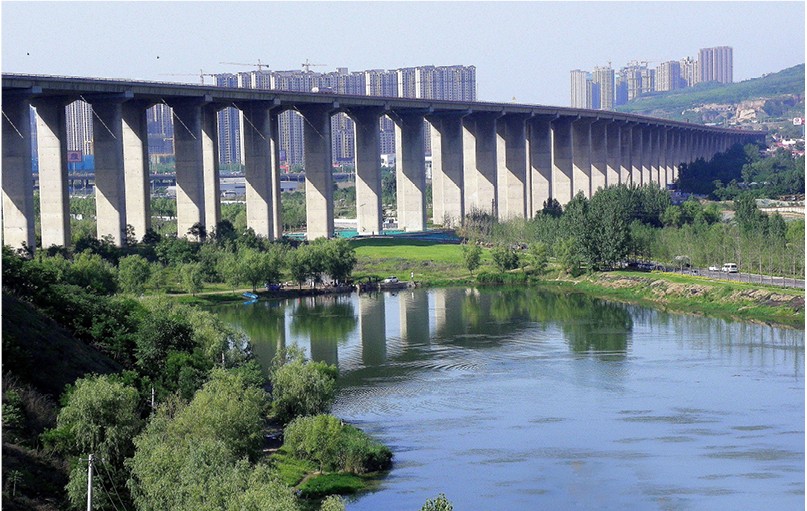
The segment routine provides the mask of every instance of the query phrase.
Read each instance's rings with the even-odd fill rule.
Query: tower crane
[[[257,63],[247,63],[225,62],[219,62],[219,64],[234,65],[243,66],[256,67],[259,72],[263,70],[264,67],[268,67],[268,65],[267,64],[263,64],[260,59],[257,59]]]
[[[205,73],[200,68],[200,70],[199,74],[192,74],[188,73],[180,74],[174,74],[164,73],[160,75],[165,76],[198,76],[200,79],[200,84],[204,85],[205,83],[204,78],[205,80],[205,76],[215,77],[216,75],[215,74]]]
[[[305,71],[306,72],[310,72],[310,67],[315,66],[319,67],[327,65],[325,64],[316,64],[310,63],[308,58],[306,58],[306,61],[302,64],[301,64]]]

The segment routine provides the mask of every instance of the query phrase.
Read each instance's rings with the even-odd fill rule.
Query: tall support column
[[[642,173],[644,152],[643,148],[644,142],[643,132],[644,130],[643,126],[639,124],[633,124],[631,130],[632,135],[631,148],[631,181],[633,185],[638,186],[644,184],[642,178]]]
[[[615,121],[608,121],[605,126],[606,138],[606,158],[605,185],[610,186],[617,185],[621,182],[620,178],[621,166],[621,127],[619,122]]]
[[[542,210],[544,204],[548,199],[553,198],[552,179],[552,140],[551,117],[536,116],[528,121],[529,145],[529,174],[528,213],[530,217]]]
[[[572,186],[573,165],[572,146],[572,119],[567,117],[559,117],[552,122],[552,190],[555,197],[562,206],[565,206],[571,199],[573,195]]]
[[[419,113],[403,112],[396,112],[394,116],[395,127],[397,207],[398,227],[407,231],[423,231],[426,227],[426,203],[425,199],[426,183],[425,178],[424,115]]]
[[[632,183],[632,153],[633,155],[632,144],[633,140],[632,127],[628,122],[620,125],[620,167],[619,171],[620,183],[626,184],[628,185]]]
[[[463,139],[462,114],[430,115],[428,119],[431,125],[433,219],[434,223],[449,227],[460,225],[465,215],[464,179],[463,170]]]
[[[271,160],[270,169],[272,185],[272,217],[273,221],[272,236],[273,239],[280,239],[283,235],[282,211],[281,194],[282,190],[280,176],[280,146],[281,134],[279,124],[279,120],[281,112],[277,109],[272,109],[269,114],[271,135],[270,140],[270,148]]]
[[[522,114],[506,114],[498,119],[496,123],[497,157],[497,191],[498,219],[526,218],[527,162],[526,133],[526,116]]]
[[[304,155],[306,178],[306,202],[307,234],[308,240],[331,237],[334,233],[333,208],[333,190],[331,144],[331,114],[334,108],[332,104],[322,105],[311,105],[299,106],[298,110],[304,117]]]
[[[463,162],[464,166],[466,206],[467,210],[476,209],[489,212],[495,216],[498,209],[496,190],[497,186],[496,127],[496,118],[499,114],[477,113],[464,117],[463,122]]]
[[[95,166],[95,185],[97,232],[98,238],[110,237],[115,246],[123,246],[127,222],[125,190],[125,170],[127,161],[126,154],[127,146],[124,142],[124,130],[129,128],[123,123],[122,101],[118,99],[99,99],[91,102],[93,113],[93,126]]]
[[[244,128],[242,132],[244,151],[245,184],[247,215],[247,225],[258,235],[272,239],[275,235],[275,186],[276,162],[273,152],[273,118],[272,109],[274,105],[261,102],[247,102],[237,105],[244,120]]]
[[[2,98],[2,200],[3,244],[15,248],[29,247],[33,251],[36,242],[35,233],[35,221],[33,197],[31,113],[30,98],[20,95],[3,93]]]
[[[132,227],[135,239],[140,240],[151,227],[151,214],[150,201],[151,195],[149,175],[148,134],[146,112],[150,105],[141,101],[127,101],[121,105],[121,110],[123,142],[126,219],[126,224]]]
[[[591,198],[591,174],[592,170],[591,165],[591,121],[587,119],[578,119],[572,123],[573,180],[573,196],[582,191],[587,198]]]
[[[607,125],[610,121],[599,120],[592,123],[590,129],[590,154],[591,194],[595,194],[597,190],[607,186],[607,156],[608,138]]]
[[[661,157],[663,149],[662,146],[662,130],[659,126],[653,125],[650,129],[652,144],[652,150],[650,156],[650,181],[658,186],[662,186],[661,181]]]
[[[202,155],[203,165],[204,213],[204,222],[207,232],[216,229],[221,219],[221,212],[220,199],[221,195],[218,162],[219,164],[218,143],[217,109],[212,105],[206,105],[202,107],[201,114]]]
[[[641,179],[641,185],[649,185],[652,181],[651,175],[652,173],[652,159],[653,151],[655,150],[652,129],[649,125],[643,125],[641,129],[642,145],[642,156]]]
[[[680,165],[684,161],[683,152],[683,143],[684,131],[677,128],[673,130],[674,136],[674,142],[672,156],[673,160],[672,177],[673,182],[677,182]]]
[[[35,101],[37,117],[37,147],[39,178],[41,233],[41,247],[46,248],[52,246],[69,246],[71,241],[70,233],[69,198],[68,194],[67,135],[65,107],[68,102],[67,98],[49,98]]]
[[[356,191],[357,229],[359,235],[379,234],[383,228],[382,217],[380,158],[381,154],[379,124],[382,110],[374,108],[366,109],[351,109],[350,114],[355,126],[355,137]]]
[[[177,189],[177,232],[179,236],[185,236],[194,224],[201,224],[208,233],[214,228],[218,222],[218,187],[213,183],[218,181],[216,167],[217,159],[216,148],[215,111],[197,100],[192,101],[178,101],[173,104]],[[270,236],[265,230],[260,231],[256,230],[256,234]],[[207,189],[206,184],[211,185],[213,189]],[[213,211],[208,211],[209,206]]]

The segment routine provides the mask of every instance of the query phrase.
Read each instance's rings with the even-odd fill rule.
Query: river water
[[[778,510],[805,509],[805,438],[804,331],[677,314],[604,301],[585,296],[529,289],[484,289],[449,288],[217,306],[219,316],[247,332],[261,361],[267,366],[278,346],[295,344],[303,347],[311,358],[339,365],[338,394],[333,413],[358,426],[393,448],[395,466],[374,490],[350,499],[347,510],[419,510],[426,500],[444,492],[457,511],[557,509],[706,510]]]

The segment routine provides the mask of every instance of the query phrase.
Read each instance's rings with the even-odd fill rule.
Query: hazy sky
[[[479,100],[502,101],[569,106],[570,70],[609,64],[617,70],[631,60],[663,61],[696,56],[699,48],[726,45],[734,48],[734,80],[741,81],[805,62],[805,2],[791,2],[604,2],[596,1],[562,2],[525,1],[511,2],[341,2],[152,2],[2,2],[2,72],[199,82],[192,74],[247,71],[251,67],[220,64],[224,62],[255,63],[259,60],[273,70],[299,69],[305,60],[325,66],[311,68],[322,73],[346,66],[349,70],[386,69],[423,65],[476,65]],[[172,73],[192,76],[166,76]]]

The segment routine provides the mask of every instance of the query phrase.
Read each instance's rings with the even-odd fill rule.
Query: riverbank
[[[582,276],[577,278],[565,277],[543,281],[542,285],[553,285],[623,302],[642,304],[679,312],[771,324],[803,329],[805,325],[805,295],[803,290],[773,287],[710,279],[703,277],[656,272],[649,273],[617,271]]]

